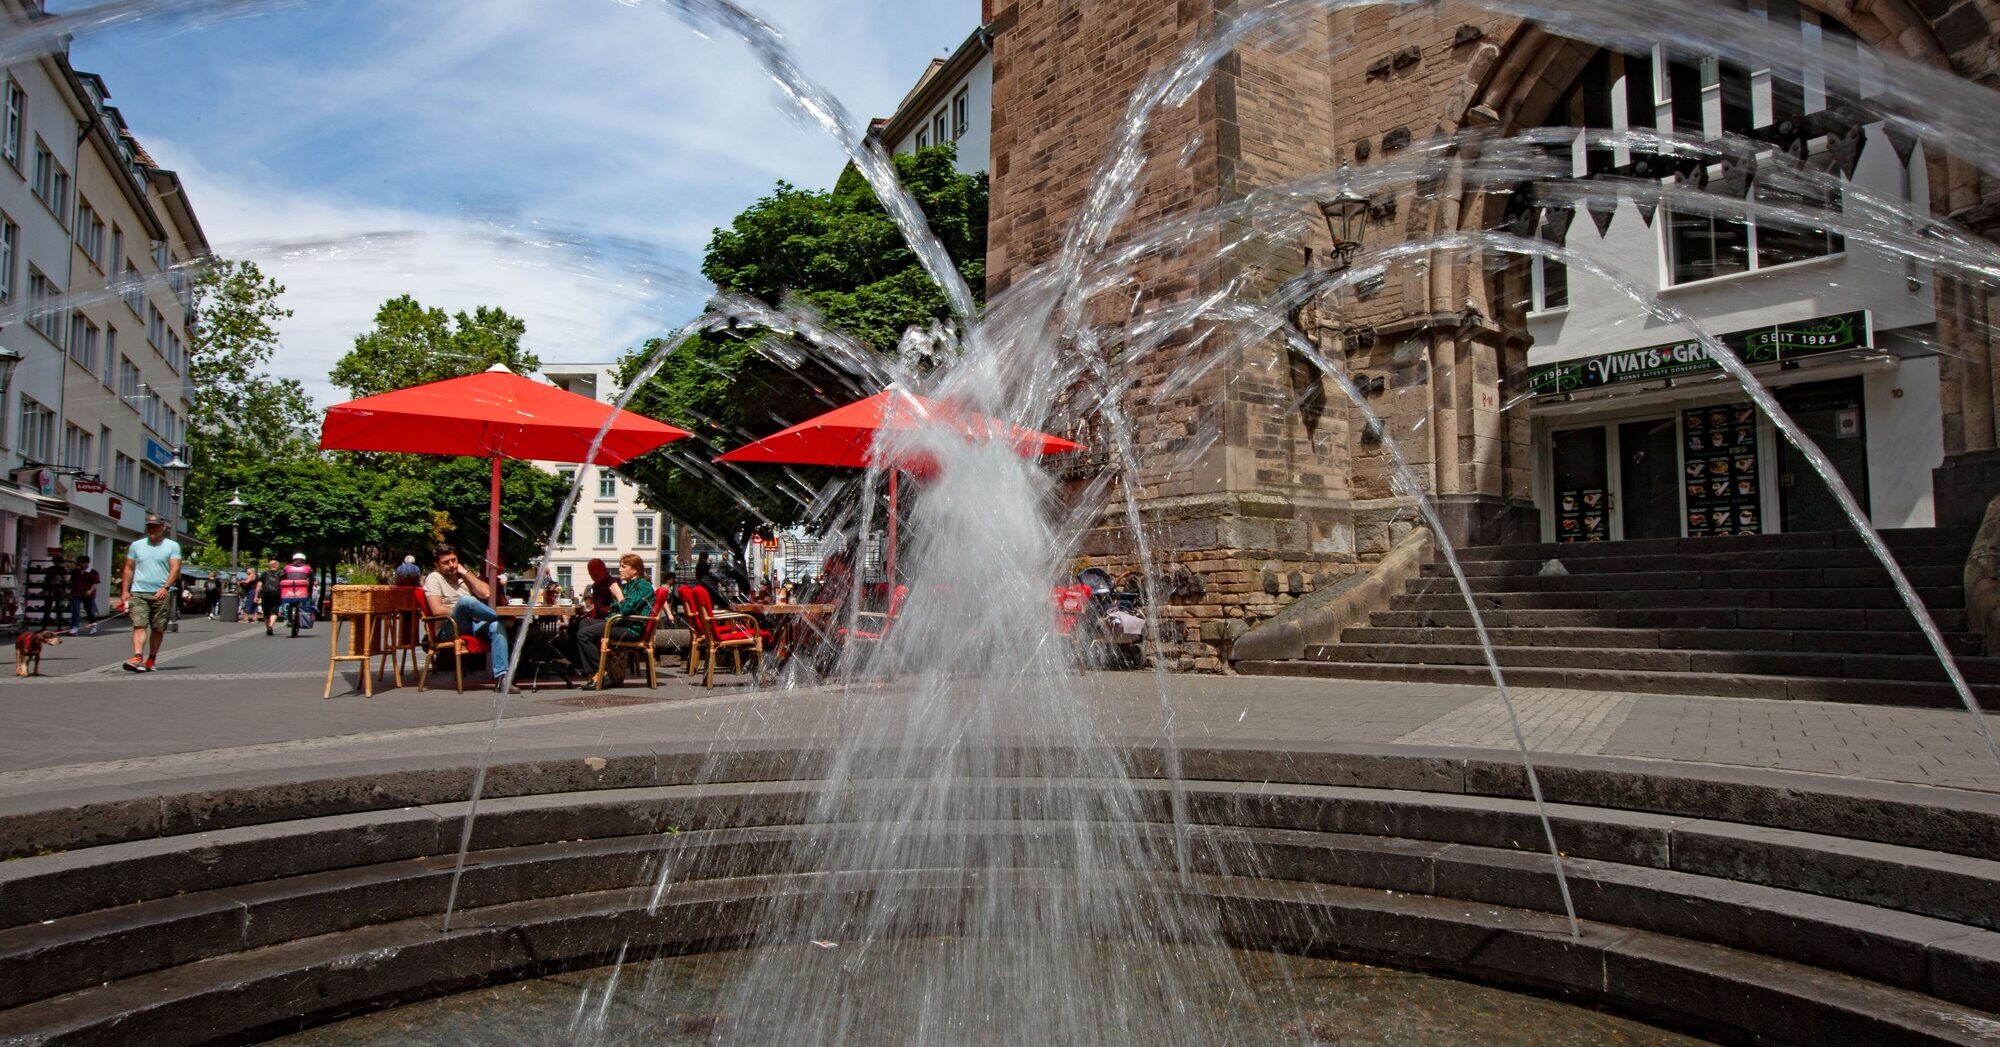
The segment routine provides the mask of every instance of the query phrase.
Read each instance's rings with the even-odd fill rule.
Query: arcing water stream
[[[1646,317],[1687,333],[1812,467],[1888,574],[1998,761],[2000,750],[1939,629],[1838,471],[1729,346],[1640,278],[1592,254],[1491,230],[1435,234],[1363,249],[1277,287],[1229,286],[1195,300],[1138,309],[1112,325],[1087,324],[1088,304],[1131,287],[1144,259],[1206,242],[1223,254],[1262,242],[1294,243],[1314,202],[1346,194],[1366,198],[1450,179],[1474,192],[1521,193],[1576,210],[1636,203],[1774,228],[1825,232],[1977,288],[2000,281],[2000,251],[1936,219],[1914,200],[1858,189],[1835,172],[1775,160],[1764,142],[1633,129],[1542,127],[1508,138],[1471,132],[1416,144],[1395,159],[1263,188],[1209,210],[1136,230],[1126,224],[1150,168],[1175,159],[1146,152],[1147,130],[1158,113],[1184,104],[1232,49],[1365,0],[1284,0],[1242,8],[1138,89],[1058,253],[982,311],[878,145],[804,71],[769,24],[729,0],[631,0],[743,41],[797,111],[844,146],[951,304],[959,328],[925,336],[935,368],[857,344],[800,310],[724,296],[652,355],[655,370],[688,334],[730,326],[769,332],[759,343],[775,367],[812,363],[851,375],[858,390],[895,385],[999,420],[983,438],[946,425],[886,439],[878,458],[932,464],[908,514],[905,614],[868,658],[843,661],[834,681],[845,694],[827,729],[829,767],[790,867],[802,874],[833,868],[863,885],[949,871],[918,903],[895,891],[786,894],[764,914],[758,945],[731,980],[717,1042],[866,1043],[879,1033],[848,991],[854,967],[914,928],[951,927],[975,945],[913,970],[897,1015],[908,1043],[977,1043],[996,1021],[1016,1043],[1209,1044],[1237,1038],[1226,1003],[1244,992],[1211,915],[1150,872],[1239,869],[1244,859],[1225,837],[1192,835],[1169,736],[1165,793],[1137,779],[1052,627],[1047,595],[1086,532],[1121,519],[1153,608],[1169,603],[1148,529],[1146,478],[1176,464],[1139,461],[1149,397],[1183,392],[1239,363],[1244,347],[1278,339],[1332,381],[1391,458],[1396,491],[1424,516],[1465,600],[1539,808],[1541,789],[1485,621],[1432,498],[1433,486],[1338,360],[1292,321],[1299,306],[1351,311],[1358,287],[1396,268],[1458,259],[1470,266],[1555,262],[1631,300]],[[2000,177],[2000,147],[1966,129],[1991,116],[1992,92],[1949,74],[1887,55],[1844,80],[1735,9],[1566,0],[1487,0],[1478,7],[1531,18],[1591,44],[1723,57],[1799,83],[1808,76],[1879,125],[1941,144],[1958,160]],[[1774,203],[1653,180],[1572,177],[1563,149],[1700,157],[1702,165],[1763,158],[1759,174],[1786,199],[1836,199],[1839,206]],[[1119,476],[1067,493],[1008,445],[1006,425],[1071,433],[1082,419],[1101,419]],[[807,502],[824,529],[860,535],[874,531],[879,467],[840,495],[713,469],[702,444],[673,453],[724,486],[761,482]],[[594,1008],[579,1000],[575,1036],[602,1039],[612,1018],[609,987]],[[1094,954],[1102,941],[1144,944],[1160,962],[1106,966]],[[1543,830],[1574,935],[1587,933],[1571,906],[1560,843],[1544,809]],[[682,856],[670,835],[663,838],[653,898],[671,893]],[[1135,362],[1161,357],[1157,384],[1141,392]],[[106,23],[145,4],[103,4]],[[1163,678],[1160,704],[1171,735],[1172,704]],[[1196,455],[1216,438],[1211,430],[1188,440]],[[557,521],[574,511],[582,476]],[[844,949],[837,964],[814,949]]]

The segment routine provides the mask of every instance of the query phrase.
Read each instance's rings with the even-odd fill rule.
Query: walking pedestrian
[[[280,612],[280,594],[284,573],[277,557],[268,559],[267,568],[258,575],[258,607],[266,619],[267,635],[274,635],[278,616]]]
[[[182,550],[176,541],[166,537],[167,521],[150,513],[146,520],[146,537],[133,543],[128,552],[123,571],[118,609],[129,612],[133,626],[133,655],[122,665],[128,672],[152,672],[169,622],[173,587],[177,583],[182,563]]]
[[[69,636],[96,635],[98,631],[97,595],[101,579],[99,573],[92,567],[89,556],[79,556],[70,576],[71,590],[71,621]],[[89,625],[87,634],[79,631],[86,617]]]

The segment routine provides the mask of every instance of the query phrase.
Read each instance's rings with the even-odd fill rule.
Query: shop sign
[[[123,502],[121,498],[115,496],[108,499],[107,508],[107,515],[114,519],[122,519]]]
[[[56,492],[56,478],[53,470],[45,469],[36,470],[35,479],[37,493],[44,497],[54,497]]]
[[[148,436],[145,441],[144,450],[146,460],[157,466],[164,468],[175,459],[173,451],[152,438]]]
[[[75,483],[75,489],[78,493],[87,494],[98,494],[105,493],[108,489],[108,485],[102,480],[86,478],[78,478]]]
[[[1623,382],[1650,381],[1719,369],[1708,346],[1698,340],[1682,341],[1570,360],[1533,368],[1529,375],[1530,391],[1537,395],[1565,392]],[[1859,310],[1721,335],[1716,340],[1748,364],[1765,364],[1866,347],[1871,343],[1868,312]]]

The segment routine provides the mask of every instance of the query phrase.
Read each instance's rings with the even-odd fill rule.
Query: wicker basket
[[[416,596],[421,590],[412,587],[388,585],[337,585],[332,588],[332,612],[337,615],[346,614],[373,614],[406,611],[416,609]]]

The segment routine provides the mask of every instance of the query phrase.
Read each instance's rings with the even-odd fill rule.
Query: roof
[[[991,53],[991,38],[986,26],[976,27],[948,58],[934,58],[891,116],[881,121],[878,139],[891,146],[927,121],[931,112],[946,100],[945,95]],[[876,128],[877,122],[871,121],[871,132]]]

